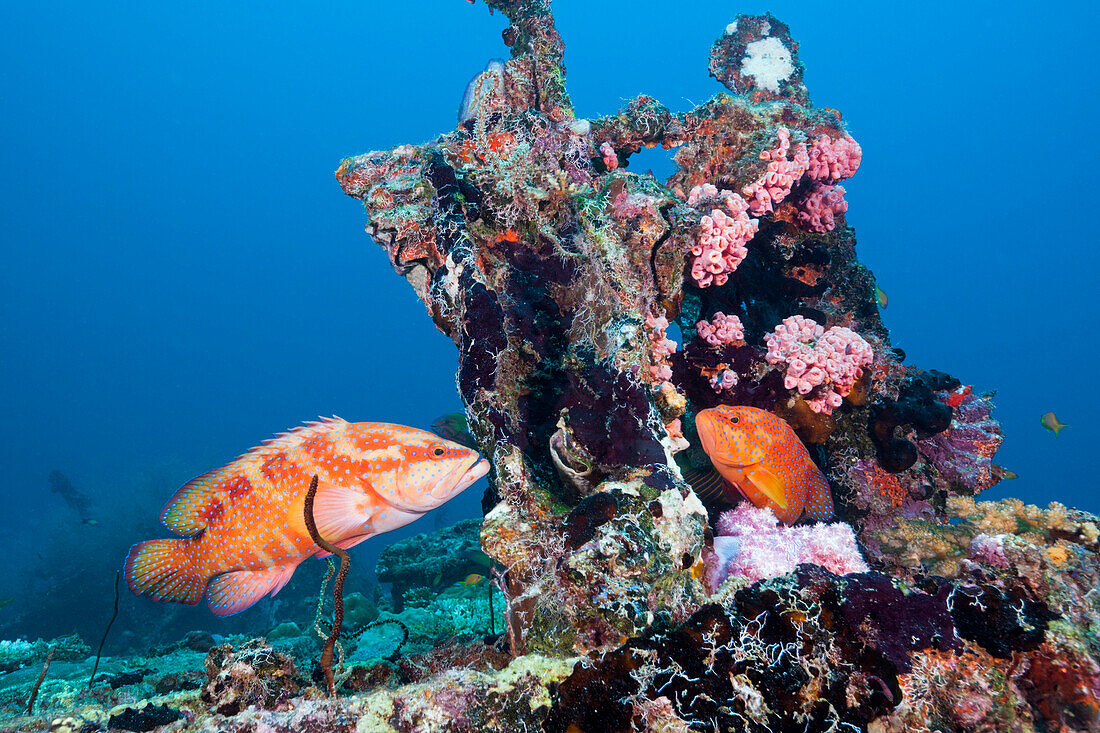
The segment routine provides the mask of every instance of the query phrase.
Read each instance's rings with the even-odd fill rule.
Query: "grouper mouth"
[[[456,481],[452,482],[445,478],[436,485],[431,491],[431,495],[436,499],[443,500],[460,493],[487,474],[490,468],[489,462],[476,454],[472,459],[473,463],[463,471]]]
[[[714,462],[716,455],[713,425],[714,419],[702,412],[696,415],[696,429],[699,436],[702,447],[707,456]]]

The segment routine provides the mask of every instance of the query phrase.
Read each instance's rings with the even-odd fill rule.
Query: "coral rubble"
[[[141,674],[130,700],[100,685],[87,696],[47,678],[42,699],[84,721],[53,729],[99,730],[108,720],[138,727],[175,716],[177,730],[709,731],[1100,730],[1100,522],[1093,516],[1053,503],[1048,509],[972,498],[1005,475],[992,459],[1004,436],[992,415],[992,398],[946,374],[905,364],[879,317],[874,276],[858,262],[842,181],[857,173],[863,154],[835,111],[813,107],[790,29],[771,15],[740,16],[714,41],[708,70],[728,90],[681,114],[644,95],[600,119],[578,119],[565,86],[564,48],[546,0],[486,0],[510,22],[503,36],[512,58],[490,64],[467,88],[456,128],[432,140],[345,159],[335,174],[344,192],[365,204],[371,234],[459,352],[457,382],[479,450],[493,462],[478,539],[494,566],[488,592],[457,583],[480,560],[474,522],[385,552],[378,577],[393,584],[393,604],[363,617],[336,672],[337,698],[323,698],[322,678],[305,659],[280,650],[299,628],[284,623],[265,640],[214,645],[205,656],[205,680]],[[828,525],[779,526],[769,509],[748,506],[731,486],[703,476],[711,467],[695,428],[695,415],[719,405],[759,408],[786,420],[829,485],[837,517]],[[632,155],[654,146],[675,151],[676,170],[666,181],[629,170]],[[483,607],[489,610],[444,621],[449,608]],[[458,637],[439,645],[432,618]],[[494,601],[505,613],[496,635]]]

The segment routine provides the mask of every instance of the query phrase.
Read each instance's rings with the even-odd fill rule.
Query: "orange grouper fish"
[[[696,426],[703,448],[717,471],[754,505],[770,507],[780,521],[790,525],[799,520],[804,511],[809,518],[819,521],[831,518],[834,512],[829,486],[822,472],[812,461],[806,448],[794,431],[784,420],[766,410],[750,407],[720,406],[700,411],[696,417]]]
[[[133,593],[194,606],[206,592],[210,609],[221,617],[249,608],[266,594],[275,595],[289,580],[300,563],[311,556],[327,556],[311,539],[304,520],[304,501],[313,474],[319,475],[313,515],[320,535],[342,549],[350,547],[372,536],[403,526],[463,491],[488,472],[489,464],[474,450],[421,430],[387,423],[351,423],[336,417],[296,428],[249,451],[226,466],[193,479],[178,490],[161,513],[161,522],[184,538],[152,540],[132,546],[125,562],[125,577]]]

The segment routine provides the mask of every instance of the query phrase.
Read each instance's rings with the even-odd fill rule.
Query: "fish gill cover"
[[[493,463],[480,538],[506,603],[503,639],[422,659],[418,668],[445,674],[406,676],[396,689],[368,682],[332,701],[300,696],[302,686],[319,686],[262,643],[209,653],[203,694],[170,700],[195,724],[223,730],[532,730],[585,732],[643,730],[1100,730],[1098,519],[1055,503],[1048,508],[973,499],[1005,475],[993,459],[1002,439],[990,395],[947,374],[907,364],[881,321],[875,277],[858,261],[842,181],[857,173],[863,153],[834,110],[813,107],[789,28],[771,15],[737,17],[710,50],[709,71],[728,90],[684,113],[640,95],[614,116],[577,119],[565,84],[564,48],[546,0],[487,0],[511,22],[503,34],[512,58],[488,66],[468,87],[457,127],[432,141],[346,158],[335,174],[345,193],[364,202],[372,235],[460,353],[457,382],[479,450]],[[768,410],[790,426],[830,488],[836,517],[814,528],[778,522],[771,508],[790,505],[783,471],[767,471],[771,437],[734,451],[765,456],[722,484],[723,503],[703,503],[684,477],[701,475],[730,456],[707,455],[694,416],[719,405]],[[665,182],[630,170],[631,156],[656,146],[675,151],[676,170]],[[682,347],[667,336],[674,323],[684,336]]]

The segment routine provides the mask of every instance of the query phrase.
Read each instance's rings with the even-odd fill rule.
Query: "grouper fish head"
[[[402,511],[413,513],[424,513],[441,505],[470,486],[488,473],[489,463],[475,450],[425,431],[406,428],[408,432],[390,445],[390,449],[398,454],[393,461],[386,461],[387,470],[372,473],[372,487],[383,500]]]

